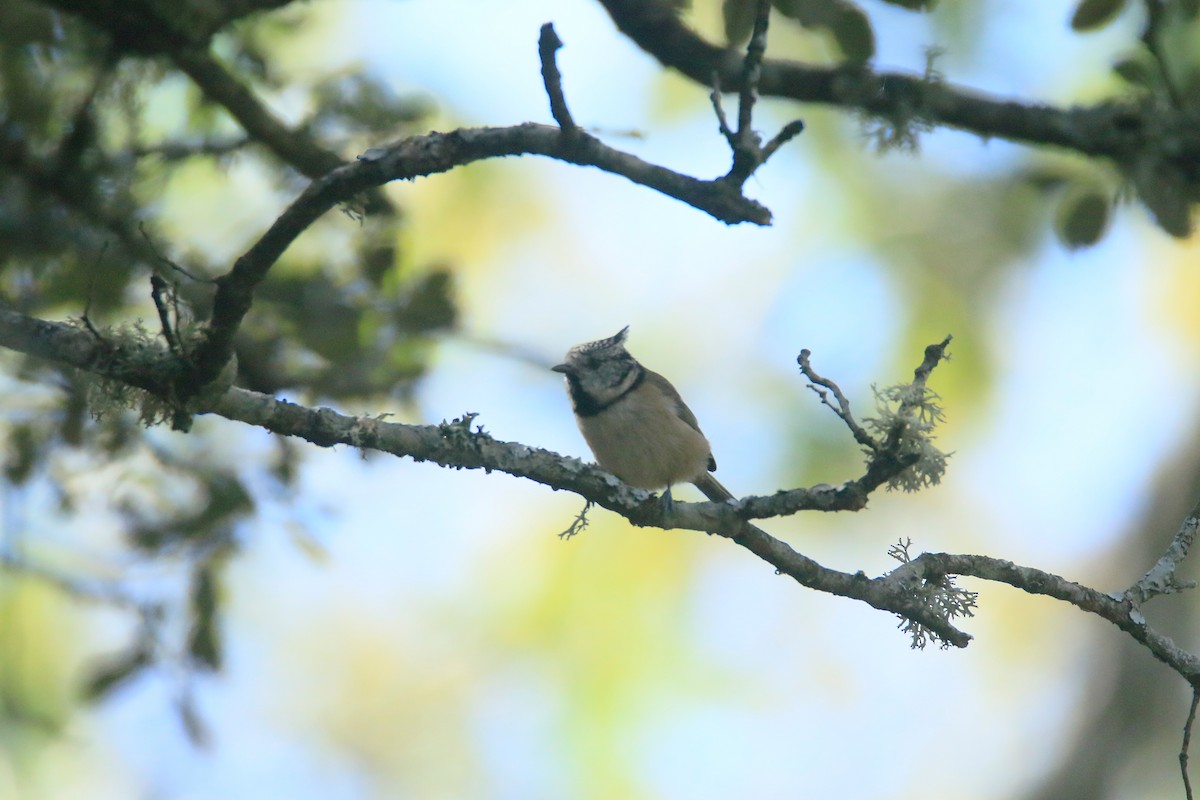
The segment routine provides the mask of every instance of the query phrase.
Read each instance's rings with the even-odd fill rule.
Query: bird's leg
[[[671,487],[668,485],[664,492],[660,497],[660,504],[664,512],[670,513],[673,510],[674,502],[671,492]]]

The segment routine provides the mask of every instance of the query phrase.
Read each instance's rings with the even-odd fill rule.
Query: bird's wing
[[[677,415],[689,426],[703,435],[695,415],[687,405],[673,385],[663,376],[651,370],[646,370],[646,382],[655,387],[672,401]],[[710,452],[707,466],[709,471],[715,471],[717,467],[715,459]]]

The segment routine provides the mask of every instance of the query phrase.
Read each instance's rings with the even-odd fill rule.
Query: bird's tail
[[[736,498],[710,473],[705,472],[701,477],[694,481],[694,485],[710,500],[714,502],[725,502]]]

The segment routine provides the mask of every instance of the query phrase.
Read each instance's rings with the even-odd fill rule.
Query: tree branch
[[[778,496],[791,497],[793,507],[829,511],[858,509],[866,502],[865,477],[842,486],[801,489],[768,498],[747,497],[734,503],[678,503],[668,512],[645,491],[629,487],[602,469],[546,450],[494,439],[479,427],[472,429],[473,414],[441,425],[407,425],[345,415],[326,408],[314,409],[233,387],[197,412],[215,414],[326,447],[342,444],[457,468],[494,470],[573,492],[624,517],[636,525],[704,531],[726,537],[808,588],[858,600],[921,625],[946,645],[966,646],[971,639],[928,604],[922,588],[941,586],[947,576],[971,576],[1010,585],[1029,593],[1050,596],[1097,615],[1120,628],[1193,685],[1200,683],[1200,658],[1181,649],[1147,623],[1130,593],[1107,594],[1043,571],[987,556],[926,553],[877,578],[831,570],[749,523],[745,518],[772,505],[772,513],[781,512],[775,501]],[[163,346],[141,343],[133,346],[97,338],[80,328],[34,319],[7,309],[0,309],[0,346],[72,366],[154,392],[169,392],[175,359]],[[926,377],[940,346],[932,346],[916,375]],[[1194,512],[1180,529],[1191,533]]]
[[[710,98],[718,123],[719,130],[727,141],[733,154],[730,171],[720,180],[738,188],[785,143],[803,131],[805,125],[800,119],[789,122],[764,148],[760,136],[752,127],[753,108],[758,99],[758,84],[761,74],[761,65],[765,54],[771,4],[768,0],[757,0],[754,24],[741,69],[742,79],[739,95],[738,127],[735,131],[730,126],[722,104],[722,87],[719,74],[713,73]]]
[[[549,23],[542,27],[539,44],[543,78],[558,129],[529,123],[513,127],[464,129],[447,134],[431,133],[365,152],[356,163],[338,167],[314,181],[217,283],[218,288],[207,330],[175,392],[180,398],[189,398],[212,382],[232,357],[234,336],[251,305],[255,288],[295,238],[330,208],[384,183],[434,174],[484,158],[528,154],[541,155],[584,166],[594,166],[672,196],[729,224],[748,222],[764,225],[771,223],[771,211],[741,194],[741,183],[731,184],[728,177],[712,181],[699,180],[650,163],[608,146],[575,126],[567,107],[554,54],[563,45]],[[260,109],[246,90],[226,75],[209,56],[190,52],[179,54],[198,76],[210,80],[232,109],[248,104],[252,121]],[[269,115],[261,124],[268,135],[282,135]],[[767,157],[759,153],[753,165],[742,164],[743,180]],[[758,46],[765,47],[766,18],[762,21]],[[741,123],[749,125],[749,103],[744,106]],[[735,169],[740,164],[735,148]]]
[[[635,525],[703,531],[727,537],[808,588],[858,600],[923,626],[945,645],[966,646],[971,639],[928,603],[923,588],[943,586],[946,576],[965,575],[1008,584],[1027,592],[1055,597],[1110,621],[1194,685],[1200,682],[1200,659],[1176,646],[1169,638],[1151,628],[1139,611],[1132,592],[1107,594],[1043,571],[984,556],[925,553],[878,579],[829,569],[746,521],[749,517],[784,514],[788,508],[833,511],[862,509],[870,490],[881,484],[884,471],[900,471],[908,466],[895,458],[886,470],[871,459],[865,476],[837,487],[825,486],[794,490],[769,497],[747,497],[732,503],[678,503],[668,512],[645,491],[629,487],[600,468],[545,450],[495,439],[478,427],[472,429],[473,414],[441,425],[407,425],[345,415],[326,408],[314,409],[233,387],[196,412],[216,414],[325,447],[342,444],[456,468],[495,470],[581,495],[589,501],[620,514]],[[66,364],[169,397],[176,358],[159,344],[128,345],[97,338],[80,328],[35,319],[0,308],[0,346]],[[1194,510],[1166,557],[1177,566],[1196,527]],[[929,347],[914,377],[921,385],[944,355],[945,342]]]
[[[1197,709],[1200,704],[1200,687],[1193,683],[1192,690],[1192,698],[1187,718],[1185,723],[1179,758],[1182,779],[1185,790],[1185,800],[1193,800],[1193,793],[1189,773],[1189,752],[1192,729],[1196,718]]]
[[[539,55],[544,85],[549,99],[552,116],[559,125],[564,135],[573,135],[578,129],[569,111],[562,86],[562,78],[556,62],[556,53],[563,45],[554,28],[552,23],[546,23],[541,27],[539,39]]]
[[[274,115],[256,96],[231,73],[207,49],[181,48],[171,52],[171,59],[201,90],[212,101],[225,108],[253,140],[264,145],[281,160],[310,178],[317,178],[346,163],[339,155],[322,147],[305,134],[291,129]]]
[[[567,140],[558,127],[527,123],[513,127],[463,129],[447,133],[432,133],[408,138],[386,147],[371,148],[354,163],[342,166],[310,184],[247,252],[237,259],[231,271],[217,279],[218,288],[206,337],[194,353],[193,368],[178,394],[186,398],[215,378],[231,356],[233,339],[240,322],[251,307],[253,292],[285,250],[314,221],[337,204],[350,202],[362,191],[391,182],[436,174],[483,159],[521,155],[539,155],[582,166],[593,166],[678,199],[728,224],[747,222],[765,225],[772,219],[769,210],[719,181],[707,181],[677,173],[610,147],[581,130]]]
[[[1000,99],[919,76],[876,72],[866,67],[817,67],[786,60],[767,59],[762,62],[758,94],[851,108],[891,121],[916,119],[967,131],[983,137],[1066,148],[1088,156],[1106,156],[1128,164],[1152,147],[1181,165],[1195,162],[1200,152],[1200,132],[1185,113],[1112,102],[1089,107],[1062,108]],[[745,79],[736,52],[708,42],[691,30],[679,17],[673,4],[659,0],[599,0],[621,31],[653,57],[704,86],[711,87],[714,74],[726,91],[741,91]]]
[[[841,486],[801,489],[768,498],[746,498],[736,503],[676,503],[669,512],[647,492],[627,486],[602,469],[552,452],[496,439],[471,424],[475,414],[441,425],[408,425],[340,414],[327,408],[312,409],[247,390],[230,388],[205,407],[195,407],[194,412],[215,414],[326,447],[341,444],[439,464],[446,467],[499,471],[538,482],[551,488],[571,491],[630,520],[634,525],[686,529],[716,533],[737,543],[806,587],[862,601],[925,626],[942,641],[962,647],[970,640],[903,584],[890,577],[871,579],[861,572],[852,574],[826,568],[746,521],[751,514],[778,515],[789,509],[856,510],[865,506],[864,479]],[[14,311],[0,308],[0,346],[72,366],[146,390],[168,401],[173,387],[170,379],[178,360],[157,342],[126,343],[99,339],[76,326],[33,319]]]
[[[978,555],[958,555],[942,553],[924,553],[893,572],[891,577],[901,580],[917,577],[928,581],[951,575],[970,576],[1007,584],[1031,594],[1045,595],[1061,600],[1109,621],[1143,645],[1153,655],[1179,674],[1193,686],[1200,682],[1200,658],[1180,648],[1168,637],[1154,630],[1140,613],[1134,600],[1125,593],[1108,594],[1035,568],[1019,566],[1009,561]]]
[[[1187,556],[1200,528],[1200,503],[1197,503],[1184,520],[1168,548],[1151,569],[1124,593],[1135,605],[1139,605],[1158,595],[1175,593],[1186,589],[1195,588],[1196,584],[1192,582],[1179,583],[1176,578],[1177,570]]]
[[[823,404],[830,408],[840,417],[850,430],[855,440],[865,448],[872,452],[877,452],[881,446],[855,419],[852,413],[848,399],[836,383],[817,374],[810,364],[811,352],[807,349],[802,349],[797,359],[802,373],[810,381],[809,386],[818,396]],[[828,400],[831,392],[838,405]]]

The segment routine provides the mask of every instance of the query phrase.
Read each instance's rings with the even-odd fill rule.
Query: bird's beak
[[[569,364],[563,363],[551,367],[551,370],[557,372],[565,374],[570,374],[573,372],[573,368]]]

